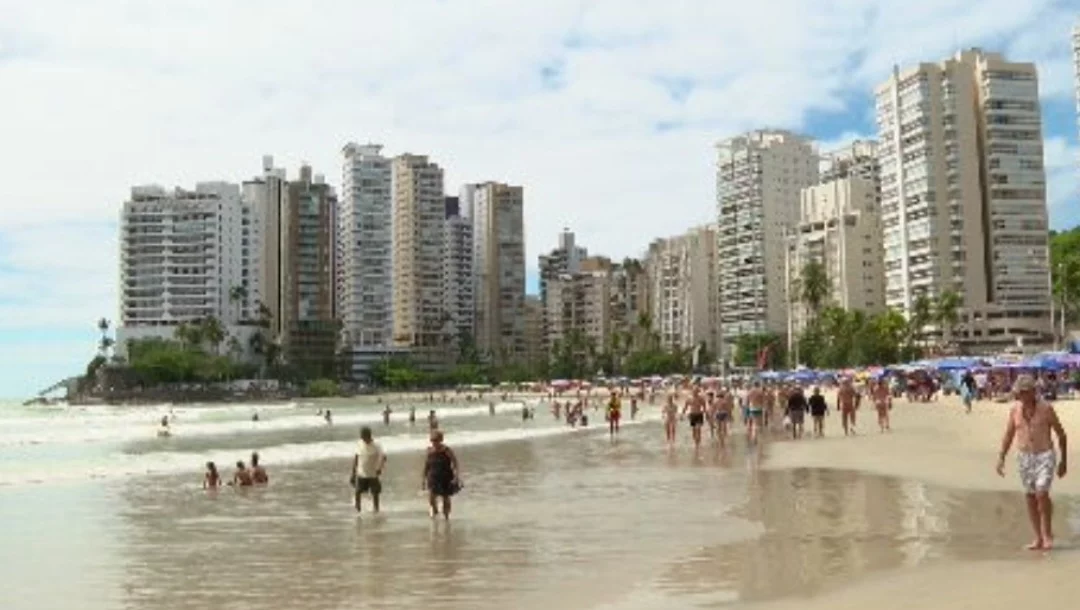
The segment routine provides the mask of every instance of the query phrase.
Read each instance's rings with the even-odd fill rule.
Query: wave
[[[0,486],[81,481],[99,479],[106,480],[134,476],[192,473],[196,480],[208,461],[216,462],[225,476],[236,459],[247,459],[246,451],[213,449],[202,452],[162,452],[133,455],[118,453],[55,464],[28,462],[10,463],[11,471],[0,467]],[[352,456],[357,440],[309,443],[292,443],[252,448],[259,452],[261,461],[271,469],[277,466],[338,458],[345,459]],[[593,426],[586,428],[571,428],[558,425],[473,431],[455,431],[448,436],[448,444],[454,447],[521,441],[568,434],[585,434],[606,432],[606,426]],[[421,450],[428,445],[427,433],[409,433],[378,438],[387,454]],[[624,425],[641,424],[644,419]]]
[[[287,403],[267,405],[248,404],[217,407],[171,407],[167,405],[136,408],[97,407],[45,417],[10,419],[0,421],[0,448],[27,445],[126,442],[151,439],[156,436],[160,418],[175,414],[170,430],[174,437],[192,438],[322,428],[328,424],[312,410],[312,405]],[[365,405],[362,412],[356,406],[338,406],[333,410],[333,424],[357,426],[382,422],[381,405]],[[489,413],[489,406],[455,406],[442,404],[434,406],[439,418],[476,416]],[[509,402],[496,405],[496,413],[519,412],[522,402]],[[399,406],[391,416],[391,421],[407,422],[408,410]],[[425,420],[427,409],[420,407],[416,409],[418,420]],[[260,413],[260,422],[251,421],[251,414]]]

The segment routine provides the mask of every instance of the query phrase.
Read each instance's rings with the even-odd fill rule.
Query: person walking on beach
[[[630,407],[631,421],[635,420],[639,410],[638,401],[637,397],[631,394],[630,399]]]
[[[673,395],[669,394],[666,402],[663,408],[663,417],[666,441],[670,447],[675,443],[678,414],[678,408]]]
[[[378,513],[380,509],[380,499],[382,488],[380,478],[387,461],[386,455],[380,444],[374,441],[372,430],[366,426],[360,429],[360,437],[354,457],[350,479],[350,483],[354,490],[354,502],[355,508],[358,513],[362,511],[362,495],[371,494],[374,512]]]
[[[856,413],[858,397],[850,379],[845,378],[841,383],[838,393],[837,400],[842,419],[842,424],[845,436],[856,434],[855,423],[856,425]]]
[[[694,388],[691,395],[687,400],[682,411],[683,416],[688,416],[688,420],[691,428],[694,445],[696,450],[700,448],[701,438],[701,429],[704,423],[705,411],[704,401],[698,388]]]
[[[890,430],[890,411],[892,407],[892,401],[891,394],[887,385],[883,380],[878,382],[873,382],[871,390],[871,397],[874,403],[877,413],[879,428],[882,433],[886,432]]]
[[[827,404],[823,395],[821,394],[820,387],[814,387],[813,392],[808,401],[810,411],[813,421],[815,437],[824,437],[823,425],[825,416],[828,410]]]
[[[454,452],[444,444],[444,435],[440,430],[435,430],[431,433],[430,440],[431,444],[427,451],[422,476],[422,488],[428,491],[430,515],[433,519],[440,514],[438,502],[442,500],[442,515],[449,520],[452,506],[451,497],[461,490],[461,484],[459,464]]]
[[[215,464],[212,460],[206,463],[206,472],[204,476],[203,489],[215,490],[219,488],[221,484],[221,479]]]
[[[961,393],[963,402],[965,407],[966,413],[970,414],[972,409],[972,405],[977,393],[976,381],[970,370],[966,370],[961,379]]]
[[[729,424],[733,418],[734,404],[734,398],[729,388],[720,389],[719,395],[716,401],[716,415],[717,435],[721,447],[725,447],[727,438],[729,433]]]
[[[607,410],[607,417],[609,425],[609,436],[613,438],[619,433],[619,425],[621,417],[621,400],[617,392],[614,389],[610,394]]]
[[[1053,505],[1049,494],[1055,473],[1060,479],[1067,474],[1067,441],[1066,434],[1053,407],[1038,397],[1034,377],[1025,373],[1018,377],[1014,386],[1014,395],[1018,402],[1010,411],[996,468],[998,476],[1004,476],[1005,459],[1015,439],[1017,444],[1019,476],[1025,491],[1028,513],[1035,536],[1034,540],[1027,548],[1031,550],[1050,550],[1053,545],[1052,519],[1053,515]],[[1057,436],[1059,455],[1055,453],[1051,433]]]
[[[264,467],[259,464],[259,456],[257,452],[253,452],[251,455],[251,475],[253,484],[258,485],[265,485],[269,483],[268,475]]]
[[[756,442],[759,434],[763,419],[766,402],[766,390],[764,390],[760,382],[755,382],[752,387],[748,392],[746,398],[747,403],[748,427],[748,441],[752,443]]]
[[[793,439],[801,439],[803,434],[805,413],[808,408],[808,403],[801,386],[795,386],[793,390],[789,393],[786,404],[785,415],[788,419],[791,425],[791,433]]]

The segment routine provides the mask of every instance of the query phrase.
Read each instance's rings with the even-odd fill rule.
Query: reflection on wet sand
[[[868,475],[848,470],[798,469],[786,471],[758,471],[747,491],[748,501],[732,513],[763,525],[764,531],[758,539],[711,547],[679,560],[659,580],[659,586],[671,594],[702,595],[722,589],[735,590],[739,602],[755,602],[816,593],[844,584],[874,571],[913,566],[936,559],[996,560],[1017,558],[1018,548],[1011,536],[994,536],[998,532],[1025,526],[1027,518],[1020,495],[1007,493],[947,491],[910,480]],[[1063,514],[1070,510],[1067,499],[1058,501]],[[1073,533],[1065,526],[1058,535],[1065,540]]]

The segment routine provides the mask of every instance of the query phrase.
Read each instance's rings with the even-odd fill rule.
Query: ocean
[[[381,405],[369,400],[257,405],[48,408],[0,407],[0,554],[0,609],[24,609],[369,608],[683,608],[731,606],[816,596],[874,574],[947,562],[1013,559],[1017,551],[1014,542],[984,535],[1004,524],[1024,524],[1025,517],[1014,493],[946,489],[910,479],[822,468],[767,469],[772,442],[749,449],[740,436],[724,451],[709,442],[695,454],[682,427],[678,447],[667,449],[654,407],[649,407],[612,442],[603,424],[574,430],[554,420],[546,405],[537,403],[536,420],[522,422],[519,402],[500,403],[494,417],[485,405],[417,403],[417,426],[407,424],[407,406],[397,405],[390,426],[382,425]],[[449,522],[430,519],[419,487],[423,449],[427,444],[426,410],[433,406],[461,461],[465,485]],[[360,426],[370,425],[389,456],[381,515],[355,513],[347,480]],[[228,478],[235,460],[247,460],[257,450],[272,479],[268,488],[201,490],[204,463],[213,460]],[[174,413],[171,438],[156,437],[158,420]],[[334,423],[327,426],[316,411],[332,408]],[[1075,512],[1070,500],[1061,500],[1062,515]]]

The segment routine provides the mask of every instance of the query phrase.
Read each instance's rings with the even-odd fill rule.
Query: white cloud
[[[318,1],[303,10],[284,0],[266,0],[255,7],[243,0],[176,0],[166,12],[154,4],[101,0],[89,12],[75,0],[0,2],[0,80],[5,92],[0,124],[0,164],[6,176],[0,239],[16,240],[16,253],[0,254],[0,267],[37,270],[37,279],[0,272],[0,287],[34,291],[0,312],[15,321],[78,324],[115,309],[115,242],[106,229],[90,239],[76,230],[48,239],[53,222],[111,223],[131,183],[189,184],[210,179],[242,180],[257,171],[261,154],[272,153],[292,169],[303,159],[333,180],[338,175],[340,146],[352,139],[383,142],[390,152],[425,152],[446,168],[448,191],[465,181],[500,179],[526,185],[528,260],[553,246],[560,228],[571,225],[590,249],[617,257],[639,253],[654,236],[671,234],[713,217],[713,143],[740,130],[769,125],[804,129],[808,110],[842,112],[853,93],[868,93],[896,63],[939,59],[963,44],[997,48],[1040,63],[1044,96],[1060,97],[1070,93],[1066,3],[1049,0],[914,0],[904,3],[858,0],[764,0],[759,2],[580,0],[433,2]],[[684,95],[672,96],[663,79],[686,83]],[[1071,179],[1063,168],[1053,179],[1055,194]],[[553,87],[544,87],[543,68],[554,70]],[[855,109],[857,127],[864,123],[867,109]],[[680,128],[657,132],[658,124]]]
[[[1047,177],[1048,206],[1051,219],[1068,218],[1075,222],[1080,216],[1080,147],[1063,137],[1053,137],[1045,139],[1044,156]]]

